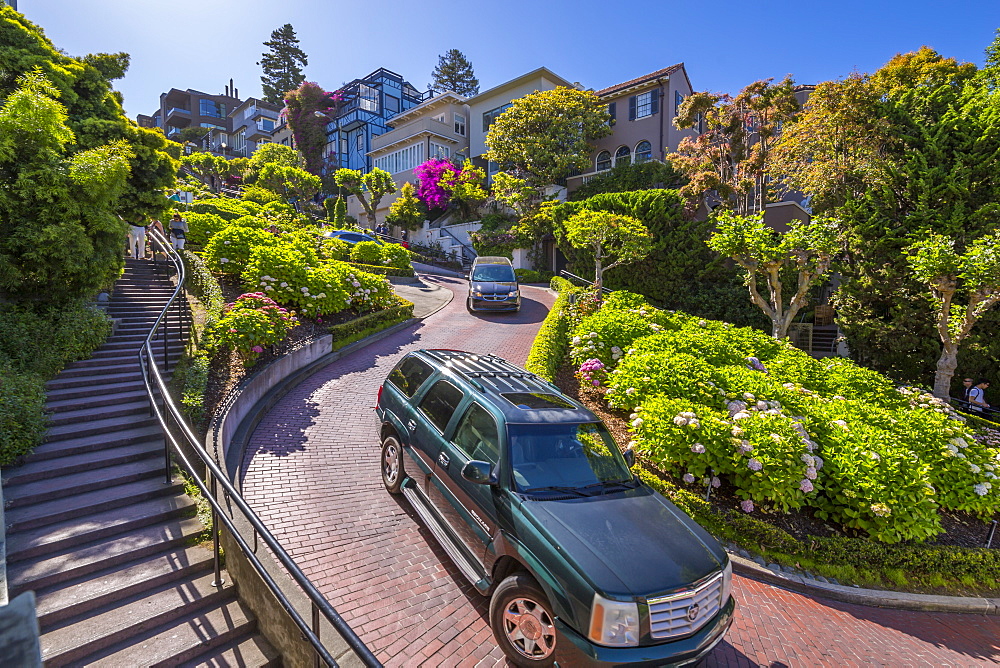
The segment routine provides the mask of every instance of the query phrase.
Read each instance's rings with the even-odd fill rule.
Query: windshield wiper
[[[522,493],[533,493],[543,491],[551,491],[572,494],[583,497],[590,496],[585,492],[581,491],[581,488],[562,486],[542,486],[538,487],[535,487],[522,490]]]
[[[634,489],[637,485],[635,479],[630,479],[626,480],[599,481],[579,488],[581,490],[587,490],[597,488],[602,488],[602,490],[612,486],[618,486],[624,489]],[[604,491],[601,492],[603,495]]]

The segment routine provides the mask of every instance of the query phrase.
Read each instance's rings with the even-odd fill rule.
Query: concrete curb
[[[837,601],[874,607],[904,610],[961,613],[987,615],[1000,615],[1000,599],[931,595],[868,589],[823,582],[805,576],[797,572],[791,572],[773,563],[767,568],[737,554],[730,553],[734,572],[742,576],[800,593],[812,595]]]
[[[455,299],[455,294],[451,291],[439,285],[429,284],[419,281],[424,284],[435,289],[435,291],[440,290],[446,290],[451,296],[439,306],[430,312],[416,318],[419,320],[423,320],[440,311],[449,305]]]

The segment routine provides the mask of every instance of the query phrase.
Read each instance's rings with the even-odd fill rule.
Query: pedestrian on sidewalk
[[[973,380],[970,376],[963,379],[963,388],[961,396],[961,400],[966,403],[970,402],[969,401],[969,394],[973,387]]]
[[[188,225],[186,219],[182,218],[180,213],[175,212],[172,217],[169,225],[171,233],[171,238],[175,249],[180,250],[184,248],[186,235],[188,229]]]
[[[129,226],[128,237],[128,255],[135,259],[146,259],[145,249],[146,245],[146,225],[140,222],[127,221]]]
[[[985,401],[985,391],[989,386],[989,382],[981,378],[969,392],[969,401],[971,410],[982,413],[985,409],[989,408],[989,404]]]

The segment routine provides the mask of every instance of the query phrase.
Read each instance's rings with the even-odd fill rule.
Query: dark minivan
[[[448,350],[421,350],[406,354],[380,387],[376,410],[381,422],[381,475],[388,492],[403,494],[461,572],[482,595],[490,597],[489,621],[497,642],[514,666],[646,666],[685,665],[696,662],[720,642],[733,619],[735,604],[731,595],[732,564],[720,544],[678,508],[632,474],[633,453],[623,454],[599,418],[552,384],[495,356]]]
[[[467,299],[467,307],[469,311],[519,311],[521,303],[518,283],[510,260],[505,257],[482,256],[476,258],[469,274],[469,293]]]

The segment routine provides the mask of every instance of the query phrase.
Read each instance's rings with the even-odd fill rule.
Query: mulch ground
[[[602,419],[621,448],[632,440],[629,430],[628,414],[608,407],[600,390],[581,386],[572,369],[564,365],[557,375],[555,382],[564,392],[576,398]],[[991,528],[991,523],[966,513],[943,512],[939,513],[944,532],[927,541],[928,545],[971,547],[984,548]],[[798,539],[803,540],[810,536],[846,536],[857,537],[858,534],[813,517],[809,508],[787,513],[771,512],[755,509],[751,515],[785,531]],[[739,509],[739,500],[732,486],[723,480],[721,488],[712,490],[709,500],[714,508]],[[665,472],[658,471],[663,478],[683,488],[695,491],[693,487]],[[1000,527],[992,541],[991,549],[1000,549]]]

